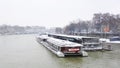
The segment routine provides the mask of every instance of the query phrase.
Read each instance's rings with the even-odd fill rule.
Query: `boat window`
[[[119,36],[118,38],[110,38],[110,41],[120,41],[120,40]]]
[[[69,41],[77,43],[80,43],[81,45],[82,41],[81,39],[72,38],[68,38],[68,42]]]
[[[99,39],[97,38],[83,38],[83,43],[94,43],[99,42]]]
[[[67,38],[65,37],[58,36],[58,39],[67,40]]]
[[[46,41],[46,39],[43,39],[43,41]]]

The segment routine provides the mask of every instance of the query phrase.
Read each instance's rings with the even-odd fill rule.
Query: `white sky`
[[[94,13],[104,13],[108,12],[114,14],[120,14],[120,0],[0,0],[0,25],[5,24],[11,25],[15,25],[26,26],[26,25],[31,26],[37,26],[54,27],[63,27],[69,24],[71,21],[80,19],[83,20],[91,20],[93,16]]]

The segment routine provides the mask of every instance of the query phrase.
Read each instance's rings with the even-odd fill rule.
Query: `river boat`
[[[113,36],[115,37],[110,37],[108,42],[111,43],[119,43],[120,45],[120,37],[118,36]]]
[[[83,45],[83,50],[88,51],[101,50],[102,50],[102,46],[100,42],[99,43],[99,38],[98,37],[94,37],[80,36],[69,35],[57,34],[48,34],[49,37],[53,37],[58,39],[67,40],[73,42],[78,43]]]
[[[102,42],[107,43],[120,43],[120,37],[119,36],[115,36],[113,37],[106,38],[102,38],[98,41]]]
[[[49,37],[46,35],[42,35],[37,37],[37,41],[51,51],[59,57],[72,56],[88,56],[88,53],[83,50],[82,47],[84,45],[79,44],[64,40],[57,39],[55,38]]]

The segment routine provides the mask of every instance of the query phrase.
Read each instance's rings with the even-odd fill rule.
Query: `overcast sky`
[[[5,24],[10,25],[14,25],[27,26],[25,25],[32,26],[37,26],[54,27],[63,27],[69,24],[71,21],[80,19],[83,20],[91,20],[93,16],[94,13],[104,13],[108,12],[112,14],[120,14],[120,0],[0,0],[0,25]]]

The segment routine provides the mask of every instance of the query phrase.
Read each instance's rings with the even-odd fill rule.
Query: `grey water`
[[[37,35],[3,35],[5,36],[0,36],[0,68],[120,68],[120,50],[119,48],[115,50],[111,51],[101,51],[93,52],[89,52],[88,51],[89,55],[88,57],[70,57],[60,58],[55,55],[48,50],[43,46],[41,45],[37,42],[35,36]]]

